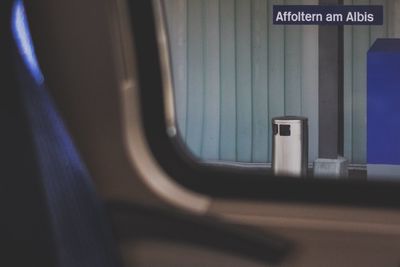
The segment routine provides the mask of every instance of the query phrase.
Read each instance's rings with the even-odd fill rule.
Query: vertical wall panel
[[[185,139],[186,129],[187,101],[187,76],[186,78],[187,70],[186,58],[187,52],[187,19],[186,15],[187,5],[187,0],[174,0],[165,5],[166,11],[170,47],[171,53],[174,87],[174,92],[176,103],[175,107],[177,116],[178,129],[182,137]]]
[[[251,19],[251,1],[247,0],[236,0],[236,23],[235,27],[236,31],[236,83],[237,97],[236,101],[237,123],[237,161],[250,162],[252,158],[252,60],[252,46],[251,42],[252,38]]]
[[[204,123],[203,134],[202,157],[211,160],[218,160],[219,158],[220,107],[220,80],[219,51],[220,47],[219,40],[219,0],[207,0],[204,2],[205,6],[205,15],[204,19],[205,27],[205,39],[204,37],[205,47],[204,80],[205,85],[204,90],[204,118],[203,116]]]
[[[236,161],[236,81],[236,71],[235,48],[235,0],[220,0],[220,43],[221,47],[220,52],[220,72],[221,78],[220,82],[221,98],[221,103],[220,112],[221,116],[220,135],[220,159],[225,160]]]
[[[285,53],[284,62],[285,66],[284,70],[285,78],[285,115],[293,115],[298,116],[302,114],[301,105],[302,83],[301,70],[302,66],[301,61],[302,53],[302,37],[301,26],[294,25],[290,26],[285,26]],[[299,4],[299,1],[295,0],[286,0],[284,3],[290,5]]]
[[[386,0],[386,6],[385,11],[387,15],[386,20],[384,17],[384,22],[387,22],[387,32],[389,36],[393,36],[395,32],[395,16],[396,12],[394,9],[395,7],[394,2],[397,0],[393,0],[393,2],[390,0]]]
[[[374,43],[377,38],[386,38],[384,37],[388,36],[387,30],[387,23],[384,22],[384,25],[380,26],[371,26],[370,29],[370,47]],[[387,0],[370,0],[370,4],[373,5],[382,5],[384,6]],[[386,17],[387,19],[387,10],[384,8],[384,21]]]
[[[187,119],[186,142],[191,151],[196,155],[201,155],[202,139],[203,111],[204,79],[203,68],[204,70],[203,63],[204,56],[203,49],[204,32],[203,25],[203,0],[190,0],[189,2],[187,14],[188,18],[188,23],[187,27],[188,31],[188,43],[187,66],[188,73],[187,76],[188,81],[187,90]]]
[[[388,19],[388,33],[389,37],[394,37],[399,36],[400,30],[400,1],[398,0],[386,0],[387,6],[388,7],[386,10],[388,14],[387,21]]]
[[[267,1],[263,0],[254,0],[252,3],[252,59],[253,91],[252,100],[253,108],[252,112],[253,122],[252,137],[253,141],[252,148],[252,162],[266,162],[268,157],[270,135],[269,132],[268,103],[268,30],[268,12]]]
[[[319,130],[318,117],[318,82],[319,76],[318,65],[319,61],[318,44],[318,26],[302,26],[301,31],[301,39],[302,43],[301,46],[302,50],[299,52],[301,57],[301,86],[302,90],[301,95],[301,105],[302,115],[308,118],[309,126],[309,161],[314,161],[318,156],[318,136]],[[318,4],[318,0],[303,0],[302,4]]]
[[[400,13],[399,15],[400,11],[400,1],[398,0],[394,0],[390,1],[393,6],[393,12],[394,10],[393,19],[393,29],[392,36],[395,37],[399,37],[400,33]]]
[[[393,17],[392,24],[392,32],[389,34],[392,34],[388,37],[395,38],[400,38],[400,0],[391,0],[393,1],[387,0],[390,4],[391,5],[390,7],[392,11],[393,9],[394,14],[391,16]]]
[[[268,98],[269,104],[268,102],[269,109],[268,120],[270,125],[272,117],[281,116],[285,114],[285,46],[286,44],[284,31],[286,26],[278,25],[273,25],[272,21],[272,17],[268,17],[268,31],[269,35],[268,37],[269,43],[268,50],[269,58],[268,67],[269,71],[268,90],[269,95]],[[271,15],[272,5],[281,5],[285,2],[281,0],[274,0],[270,1],[267,1],[269,5],[268,8]],[[270,163],[271,159],[271,151],[270,149],[268,160]],[[269,147],[272,148],[271,142],[272,138],[269,139]],[[271,126],[269,130],[270,135],[272,137]]]
[[[366,86],[367,88],[366,79],[366,57],[369,46],[369,38],[370,34],[369,27],[365,26],[353,26],[353,46],[358,49],[353,49],[352,59],[353,57],[353,79],[352,90],[353,94],[352,125],[353,129],[352,132],[353,136],[352,143],[352,163],[366,163]],[[361,4],[368,4],[368,0],[364,1],[357,1]]]
[[[344,157],[351,161],[352,161],[352,151],[353,129],[352,125],[353,121],[352,111],[353,95],[352,89],[353,87],[353,62],[352,58],[353,42],[352,33],[353,35],[353,30],[352,26],[344,26],[344,71],[343,75],[344,81],[344,136]],[[345,0],[343,4],[349,5],[353,4],[351,0]]]

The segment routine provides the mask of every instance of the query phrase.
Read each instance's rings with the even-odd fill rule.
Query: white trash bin
[[[299,177],[307,175],[308,163],[308,120],[306,117],[294,116],[284,116],[282,117],[277,117],[272,119],[273,134],[272,147],[272,166],[274,175],[283,176],[290,176]]]

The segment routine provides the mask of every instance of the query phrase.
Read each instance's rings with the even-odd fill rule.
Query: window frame
[[[257,200],[262,201],[294,202],[392,208],[400,208],[400,184],[390,181],[381,181],[365,182],[357,180],[337,179],[302,179],[290,177],[274,177],[259,169],[248,169],[231,166],[222,167],[203,163],[189,152],[181,140],[178,132],[171,135],[169,130],[173,122],[167,115],[170,108],[165,100],[165,80],[163,80],[162,57],[158,43],[156,19],[152,1],[129,1],[129,9],[136,53],[138,83],[143,127],[150,150],[160,167],[173,179],[179,184],[195,192],[217,198]]]

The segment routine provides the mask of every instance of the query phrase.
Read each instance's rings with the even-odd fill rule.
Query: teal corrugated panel
[[[254,0],[252,4],[252,77],[253,81],[252,108],[253,127],[252,132],[252,162],[268,162],[269,141],[270,137],[268,129],[270,124],[268,114],[268,109],[269,105],[268,100],[268,78],[269,76],[268,69],[268,6],[267,1],[263,0]]]
[[[205,26],[204,45],[204,85],[204,123],[203,134],[202,157],[208,160],[219,160],[219,143],[220,121],[220,58],[219,12],[219,1],[215,0],[205,0],[205,9],[204,22]]]
[[[204,71],[204,57],[203,46],[204,38],[203,15],[203,11],[204,1],[200,0],[190,0],[188,6],[188,23],[187,27],[188,43],[187,66],[188,72],[187,77],[188,81],[187,88],[187,104],[186,137],[186,142],[191,151],[196,155],[200,157],[203,139],[202,135],[203,117],[204,77],[203,69]]]
[[[302,91],[302,79],[301,75],[302,63],[302,37],[301,26],[295,25],[285,26],[285,55],[284,60],[285,72],[284,70],[285,78],[285,115],[294,115],[298,116],[302,115],[302,103],[301,99]],[[299,4],[299,1],[295,0],[286,0],[284,3],[290,5]]]
[[[269,92],[268,101],[269,110],[268,119],[269,123],[271,123],[271,119],[277,116],[281,116],[285,114],[285,44],[286,46],[285,37],[285,26],[272,24],[272,20],[271,16],[268,20],[268,36],[269,40],[268,53],[269,57],[268,62],[269,77],[268,82],[268,94]],[[269,10],[272,10],[273,5],[280,5],[285,3],[281,0],[273,0],[268,2],[269,6],[268,5]],[[269,149],[268,163],[271,161],[271,149]],[[272,137],[271,126],[269,130],[269,135]],[[271,142],[272,138],[269,139],[269,148],[271,148]]]
[[[237,161],[246,162],[251,162],[252,158],[252,86],[252,46],[251,42],[252,38],[251,15],[251,1],[247,0],[236,0],[236,23],[235,27],[236,31],[236,85],[237,97],[236,101],[237,139]]]
[[[318,156],[318,131],[319,133],[318,124],[319,126],[318,119],[319,119],[318,112],[319,107],[318,106],[319,73],[318,69],[319,65],[318,38],[318,26],[302,26],[301,31],[301,41],[302,41],[300,53],[301,57],[301,88],[301,107],[302,115],[308,117],[309,129],[309,161],[314,161]],[[318,4],[318,0],[303,0],[302,4]]]
[[[221,47],[220,52],[220,85],[221,95],[220,104],[221,102],[220,111],[220,160],[237,161],[236,152],[237,151],[236,144],[237,140],[236,135],[237,130],[236,121],[237,112],[236,111],[236,74],[235,39],[235,0],[220,0],[220,43]]]

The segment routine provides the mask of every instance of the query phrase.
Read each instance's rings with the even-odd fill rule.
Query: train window
[[[398,22],[394,17],[400,1],[378,1],[384,12],[384,24],[375,26],[274,25],[271,17],[273,6],[284,1],[229,0],[211,1],[160,0],[147,3],[130,1],[140,85],[144,129],[154,156],[164,170],[180,184],[194,191],[217,197],[264,199],[379,205],[394,205],[400,183],[392,183],[400,174],[388,175],[400,162],[395,163],[397,143],[394,138],[395,128],[386,132],[377,126],[395,121],[393,117],[368,109],[370,101],[383,85],[388,86],[386,92],[395,93],[395,75],[385,80],[380,75],[392,75],[393,71],[383,71],[376,57],[396,51]],[[322,3],[310,0],[292,0],[289,4],[308,5]],[[345,2],[351,5],[371,5],[377,1],[359,1]],[[381,144],[374,147],[375,134],[380,135]],[[146,30],[138,25],[150,25]],[[392,148],[391,153],[384,153],[387,148]],[[374,159],[373,155],[382,155]],[[392,54],[387,59],[393,59]]]
[[[341,36],[336,39],[338,47],[337,58],[343,58],[337,70],[341,74],[336,74],[337,106],[337,122],[324,115],[333,111],[320,105],[331,95],[323,87],[325,73],[336,71],[321,64],[320,52],[324,49],[332,49],[331,39],[324,41],[323,28],[316,25],[274,25],[272,18],[273,5],[283,5],[283,1],[247,0],[194,1],[174,0],[164,2],[165,22],[168,34],[174,94],[174,108],[178,133],[188,150],[200,161],[221,166],[229,165],[270,169],[298,165],[296,171],[288,169],[285,174],[346,177],[364,180],[379,175],[389,178],[400,174],[400,167],[393,166],[393,162],[400,165],[400,152],[385,165],[383,158],[371,156],[372,162],[367,160],[369,154],[385,154],[385,149],[371,143],[377,143],[379,132],[372,127],[367,128],[367,122],[378,127],[375,117],[388,111],[367,110],[367,102],[374,102],[372,83],[367,84],[367,61],[373,61],[373,44],[380,38],[394,38],[400,36],[396,7],[400,5],[400,1],[380,1],[346,0],[343,5],[383,5],[385,19],[383,25],[339,27]],[[288,135],[290,126],[280,125],[281,135],[288,138],[275,138],[273,132],[274,117],[293,116],[307,119],[299,133],[305,142],[297,145],[293,141],[296,135]],[[285,5],[316,5],[319,1],[311,0],[284,1]],[[393,147],[389,137],[381,145],[400,151],[400,147]],[[276,151],[284,149],[285,163],[273,158],[281,154]],[[307,171],[299,171],[302,159],[305,163]],[[333,150],[326,154],[323,150]],[[292,158],[297,163],[290,163]]]

